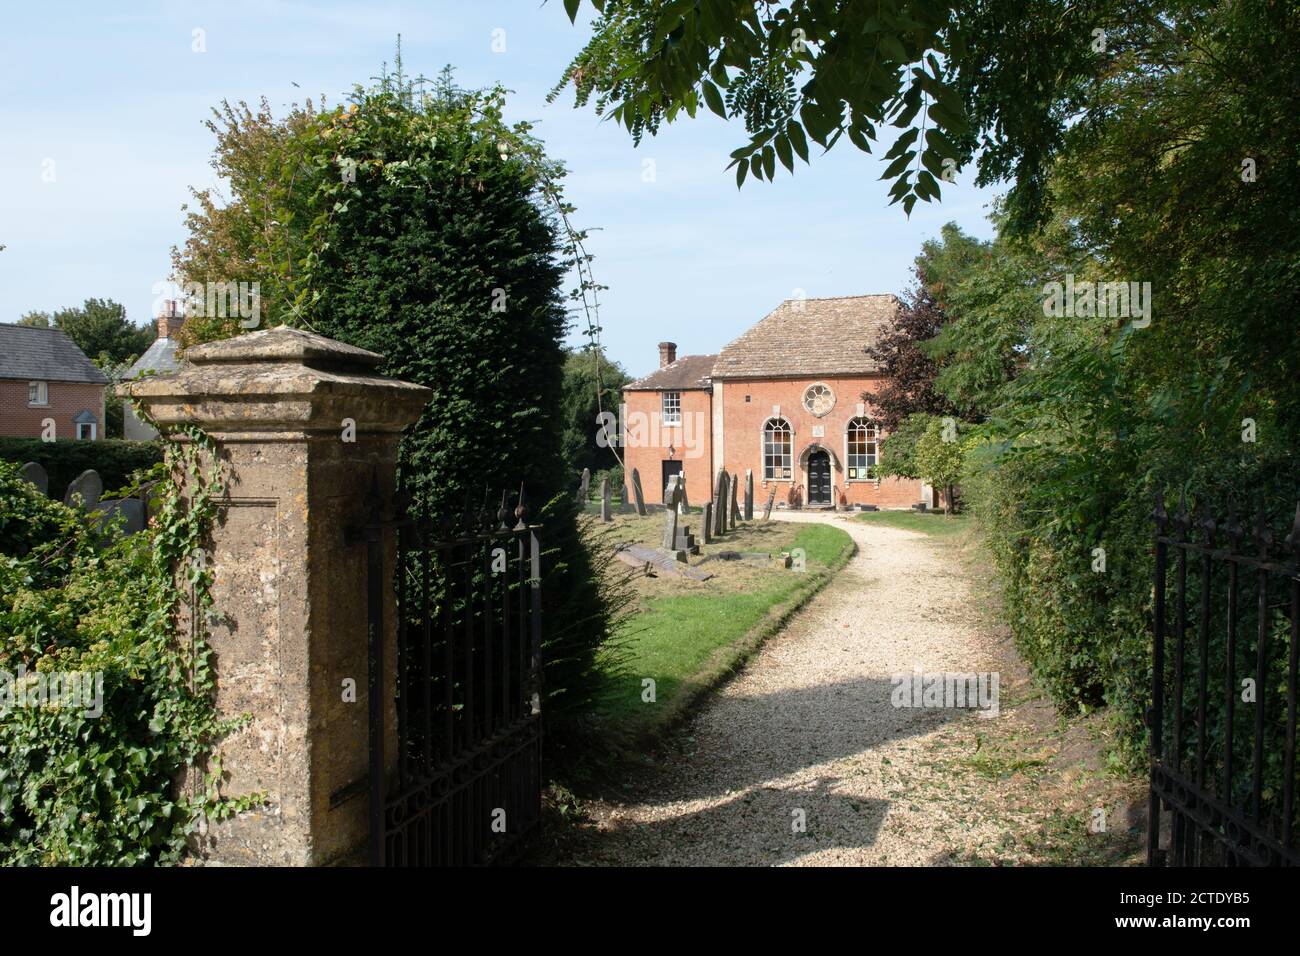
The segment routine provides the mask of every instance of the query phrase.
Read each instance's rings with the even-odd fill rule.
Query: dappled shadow
[[[891,704],[892,682],[885,678],[846,680],[756,694],[719,694],[654,755],[654,765],[631,773],[618,794],[606,794],[605,830],[587,832],[569,854],[572,862],[641,862],[657,864],[785,863],[815,851],[868,847],[876,841],[889,802],[863,795],[879,789],[878,768],[870,761],[851,759],[897,739],[926,734],[965,713],[954,709],[895,708]],[[805,811],[807,832],[796,832],[794,810]]]

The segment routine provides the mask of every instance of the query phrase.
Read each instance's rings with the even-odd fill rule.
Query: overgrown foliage
[[[41,496],[9,462],[0,461],[0,734],[0,862],[17,865],[130,865],[176,862],[203,820],[246,809],[256,798],[225,799],[219,795],[220,765],[208,760],[213,743],[237,723],[217,718],[212,702],[213,676],[209,650],[200,633],[193,641],[179,640],[175,616],[184,603],[201,620],[209,605],[210,569],[188,558],[204,541],[221,475],[199,463],[206,438],[195,429],[189,444],[173,446],[168,466],[159,465],[141,477],[164,478],[158,514],[146,532],[124,537],[83,513]],[[174,784],[188,770],[207,782],[197,794],[177,794]],[[63,687],[71,674],[83,691],[79,701],[49,692],[55,675]],[[189,475],[192,492],[183,499],[177,489],[181,474]],[[44,683],[45,699],[35,698]]]
[[[115,440],[85,441],[62,439],[49,442],[38,439],[0,437],[0,459],[21,465],[30,461],[40,463],[48,475],[48,494],[61,501],[68,485],[85,470],[93,469],[101,476],[106,492],[125,486],[134,472],[150,467],[163,461],[163,446],[157,441],[146,442]]]
[[[563,338],[568,324],[561,284],[567,266],[582,265],[581,236],[565,226],[571,208],[562,199],[563,166],[547,157],[526,123],[505,124],[503,90],[467,91],[456,88],[447,70],[433,87],[403,75],[400,66],[369,87],[356,87],[347,106],[294,108],[284,120],[227,103],[210,124],[218,138],[215,164],[231,183],[231,202],[220,209],[204,193],[188,220],[191,235],[176,261],[183,280],[261,281],[263,310],[271,321],[297,325],[384,354],[383,373],[432,387],[432,400],[401,442],[399,466],[407,486],[440,517],[499,504],[503,490],[513,496],[523,484],[532,521],[544,523],[544,651],[550,734],[591,697],[596,651],[609,636],[613,623],[578,531],[574,483],[557,420],[565,407]],[[191,340],[238,333],[235,320],[185,326]]]
[[[952,228],[925,255],[929,263],[948,261],[944,288],[931,290],[948,319],[937,335],[916,345],[938,364],[933,387],[964,411],[977,410],[987,419],[979,430],[986,440],[967,454],[962,487],[982,520],[1004,583],[1004,605],[1021,649],[1058,702],[1074,710],[1110,705],[1123,755],[1137,759],[1145,738],[1142,714],[1150,683],[1151,505],[1161,488],[1171,509],[1178,494],[1221,518],[1231,506],[1281,540],[1290,526],[1299,492],[1293,466],[1300,444],[1300,345],[1290,328],[1300,275],[1300,227],[1286,210],[1300,178],[1294,162],[1300,131],[1280,119],[1300,106],[1300,91],[1290,79],[1300,65],[1300,52],[1288,39],[1300,25],[1293,5],[1158,4],[1158,22],[1144,12],[1110,35],[1109,55],[1087,91],[1089,107],[1061,138],[1052,172],[1037,188],[1050,215],[1029,233],[1016,208],[995,212],[999,238],[975,250]],[[1048,314],[1048,282],[1068,282],[1081,289],[1090,282],[1150,283],[1149,311],[1134,300],[1119,314],[1106,299],[1080,296],[1065,314]]]

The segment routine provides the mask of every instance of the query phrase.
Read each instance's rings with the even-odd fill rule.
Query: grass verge
[[[594,716],[599,729],[620,749],[642,748],[678,723],[700,697],[723,681],[813,596],[847,563],[854,551],[853,541],[845,531],[828,525],[804,525],[789,540],[788,548],[802,548],[807,556],[805,572],[783,569],[776,560],[763,575],[733,582],[719,576],[716,587],[673,593],[647,595],[635,617],[634,631],[620,645],[618,666],[610,670]],[[646,679],[654,681],[654,702],[646,701]]]
[[[856,516],[856,520],[865,523],[919,532],[938,537],[946,537],[956,535],[972,527],[972,517],[963,514],[945,515],[941,512],[897,511],[879,511],[877,512],[864,512]]]

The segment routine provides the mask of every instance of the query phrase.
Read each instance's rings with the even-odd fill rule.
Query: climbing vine
[[[202,628],[212,609],[212,567],[203,550],[226,478],[210,439],[196,426],[177,427],[166,444],[166,461],[137,474],[129,493],[147,490],[155,514],[144,532],[124,536],[121,525],[47,499],[9,463],[0,462],[0,539],[6,551],[0,559],[0,861],[13,865],[135,865],[177,862],[209,820],[223,818],[260,802],[261,794],[226,797],[220,793],[221,767],[212,747],[248,718],[222,719],[216,713],[211,652]],[[72,686],[85,689],[79,700],[54,691]],[[184,777],[202,783],[178,794],[176,784]],[[178,623],[185,619],[199,623],[182,637]]]

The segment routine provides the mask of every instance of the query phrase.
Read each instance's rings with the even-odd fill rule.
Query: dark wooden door
[[[664,503],[667,504],[666,497],[667,486],[670,478],[675,475],[681,474],[683,470],[683,465],[682,461],[676,460],[664,460],[662,463],[662,474],[661,489],[664,494]]]
[[[832,503],[831,474],[831,467],[828,453],[824,451],[817,451],[809,454],[808,465],[808,491],[807,500],[809,505],[827,505]]]

